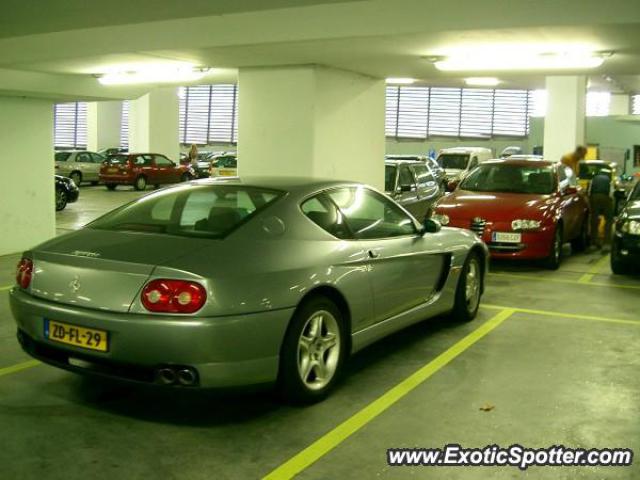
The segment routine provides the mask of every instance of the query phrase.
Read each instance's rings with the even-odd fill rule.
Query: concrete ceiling
[[[478,72],[452,73],[440,72],[423,57],[471,49],[533,46],[541,52],[578,45],[594,50],[614,51],[614,55],[597,69],[564,73],[588,74],[593,88],[627,92],[640,90],[640,10],[637,0],[542,0],[517,2],[510,0],[460,0],[446,4],[432,0],[324,0],[246,0],[230,2],[199,0],[174,1],[164,0],[109,1],[51,0],[44,2],[21,0],[4,0],[0,26],[0,93],[83,98],[133,98],[149,87],[103,87],[91,76],[115,67],[172,61],[179,61],[214,67],[206,82],[234,81],[237,68],[317,63],[349,70],[376,77],[412,77],[433,85],[462,85],[462,78]],[[545,72],[482,72],[500,78],[506,88],[543,88]]]

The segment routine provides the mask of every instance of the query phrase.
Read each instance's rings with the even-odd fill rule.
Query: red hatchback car
[[[118,154],[108,157],[101,167],[99,175],[100,181],[104,183],[109,190],[113,190],[119,185],[133,185],[136,190],[144,190],[148,184],[156,186],[190,180],[194,176],[190,166],[177,164],[162,155],[153,153],[130,153],[128,154]]]
[[[574,250],[584,250],[589,244],[589,206],[587,197],[578,186],[576,176],[571,169],[559,163],[540,160],[511,160],[507,159],[484,162],[470,173],[461,183],[453,193],[442,198],[435,206],[433,218],[445,225],[469,229],[475,232],[488,246],[493,258],[544,259],[548,268],[557,269],[560,263],[563,243],[570,241]]]

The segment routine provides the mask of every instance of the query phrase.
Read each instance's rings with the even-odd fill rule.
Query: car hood
[[[475,217],[480,217],[489,221],[509,221],[517,217],[538,220],[543,220],[552,214],[553,207],[558,200],[552,195],[481,192],[474,192],[462,190],[456,190],[451,194],[444,197],[438,202],[436,208],[437,212],[446,214],[453,219],[471,219]]]
[[[31,253],[34,263],[35,272],[29,291],[34,296],[46,299],[53,302],[109,311],[127,312],[152,273],[160,266],[173,265],[173,269],[162,268],[162,274],[176,278],[198,278],[195,274],[176,268],[175,265],[181,265],[180,259],[211,245],[215,240],[129,232],[118,232],[86,228],[51,240],[35,248]]]

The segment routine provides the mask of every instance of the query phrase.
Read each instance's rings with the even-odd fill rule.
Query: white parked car
[[[102,164],[105,160],[105,157],[97,153],[88,151],[57,151],[55,154],[55,174],[70,178],[80,187],[81,182],[89,182],[93,185],[99,184],[99,172]]]
[[[472,170],[481,163],[491,159],[494,157],[492,150],[488,148],[480,147],[454,147],[440,150],[437,160],[438,164],[445,170],[446,176],[448,181],[459,181],[468,174]]]

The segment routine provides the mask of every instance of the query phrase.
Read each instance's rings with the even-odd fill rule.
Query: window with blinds
[[[610,92],[587,92],[586,99],[586,116],[607,116],[610,110],[611,96]]]
[[[120,144],[121,148],[128,149],[129,143],[128,135],[129,133],[129,102],[130,101],[126,100],[122,102],[121,120],[120,137]]]
[[[402,138],[416,138],[423,139],[434,136],[440,136],[464,138],[489,138],[496,136],[525,137],[528,133],[529,123],[528,118],[531,99],[528,91],[522,90],[501,90],[474,88],[446,88],[411,86],[388,86],[386,90],[385,131],[387,136]]]
[[[68,103],[54,104],[54,144],[55,148],[85,149],[87,145],[87,104],[84,102],[72,102]]]
[[[640,115],[640,94],[636,94],[636,95],[631,96],[631,114],[636,115]]]
[[[179,91],[180,99],[179,111],[180,119],[180,142],[186,144],[231,143],[237,143],[237,86],[233,84],[217,84],[215,85],[204,85],[184,87]]]

